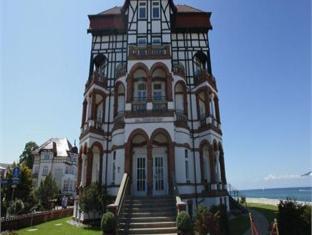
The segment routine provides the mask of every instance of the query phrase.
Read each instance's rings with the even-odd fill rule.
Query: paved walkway
[[[260,235],[265,235],[269,234],[268,229],[269,224],[267,220],[264,215],[259,212],[255,210],[250,210],[250,212],[251,212]],[[251,233],[250,229],[243,234],[245,235],[251,235]]]

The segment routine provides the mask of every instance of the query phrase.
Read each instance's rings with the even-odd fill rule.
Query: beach
[[[271,205],[278,205],[280,201],[279,199],[275,199],[263,198],[246,198],[246,202],[249,203],[255,203]],[[312,205],[312,202],[296,201],[303,204],[305,204]]]

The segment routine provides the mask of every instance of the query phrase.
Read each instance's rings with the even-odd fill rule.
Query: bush
[[[280,202],[278,206],[278,222],[280,234],[285,235],[290,235],[294,234],[299,235],[306,235],[311,234],[311,206],[305,205],[300,204],[293,200],[288,199],[284,201],[280,201]]]
[[[79,204],[81,211],[86,212],[84,213],[94,212],[94,213],[98,212],[102,215],[106,210],[106,204],[107,198],[102,186],[97,183],[93,183],[88,186],[84,188],[82,192],[79,196]]]
[[[210,208],[210,210],[217,218],[218,216],[218,222],[221,234],[228,235],[230,233],[229,230],[229,224],[227,212],[227,209],[225,205],[220,205],[218,206],[214,206]]]
[[[246,197],[245,196],[241,196],[240,199],[240,204],[245,205],[246,203]]]
[[[220,228],[219,223],[220,217],[219,213],[212,213],[212,212],[208,210],[208,208],[202,205],[200,205],[197,210],[196,213],[195,230],[201,235],[211,234],[212,235],[217,235],[221,234],[220,232]]]
[[[14,201],[8,208],[8,213],[11,215],[16,215],[20,214],[23,210],[24,208],[24,204],[22,200],[17,199],[17,200]]]
[[[178,214],[176,220],[178,232],[179,230],[182,233],[188,233],[192,232],[193,228],[191,217],[190,218],[189,214],[184,211],[183,211]]]
[[[103,214],[101,221],[101,228],[104,234],[109,233],[115,233],[117,224],[115,215],[111,212],[105,212],[107,213]]]

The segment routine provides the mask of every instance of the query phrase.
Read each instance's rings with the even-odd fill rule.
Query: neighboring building
[[[41,181],[45,179],[45,178],[50,172],[55,180],[62,194],[70,195],[74,196],[75,194],[76,183],[77,173],[77,165],[78,151],[76,146],[72,147],[71,143],[65,138],[51,138],[34,151],[33,152],[34,158],[34,162],[32,171],[33,177],[33,184],[35,187],[39,187]]]
[[[136,196],[155,196],[172,195],[176,184],[183,200],[194,205],[200,203],[207,205],[229,204],[222,141],[221,121],[216,81],[212,73],[208,35],[208,31],[212,28],[210,21],[211,13],[202,11],[186,5],[175,5],[172,0],[126,0],[122,7],[117,7],[89,16],[90,24],[88,32],[92,34],[89,77],[85,86],[80,139],[80,155],[78,163],[78,185],[81,189],[93,182],[98,182],[107,187],[109,195],[116,195],[124,173],[128,173],[131,180],[129,194]]]
[[[10,164],[4,163],[0,163],[0,174],[1,178],[6,178],[6,175],[8,171],[8,166],[9,168]]]

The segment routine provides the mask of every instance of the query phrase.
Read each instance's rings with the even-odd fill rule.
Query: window
[[[152,5],[152,18],[155,19],[159,19],[160,17],[160,6],[159,2],[153,2]]]
[[[152,38],[152,44],[155,45],[161,45],[161,38],[159,37],[154,37],[156,38]]]
[[[45,166],[43,167],[42,176],[47,176],[48,174],[48,166]]]
[[[146,10],[147,6],[146,8],[146,2],[139,2],[139,17],[137,18],[142,19],[146,19],[147,15],[146,17],[147,8]]]
[[[145,38],[138,38],[138,46],[146,46],[147,44],[147,39]]]
[[[162,100],[163,96],[162,88],[162,84],[160,83],[154,83],[153,86],[153,99],[156,100]]]
[[[137,86],[137,93],[136,91],[137,99],[140,100],[145,100],[146,96],[146,84],[141,82],[142,83],[138,83]]]
[[[43,160],[49,160],[50,157],[48,152],[44,152],[43,155]]]
[[[185,175],[187,183],[189,183],[189,168],[188,155],[188,151],[186,148],[185,153]]]

